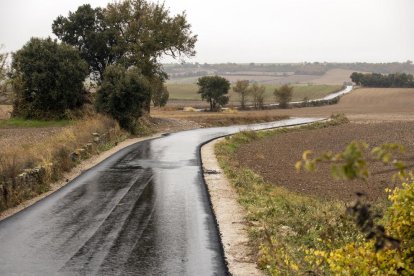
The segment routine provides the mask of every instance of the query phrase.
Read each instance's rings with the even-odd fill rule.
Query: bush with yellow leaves
[[[353,142],[343,152],[336,154],[329,153],[314,159],[309,157],[311,152],[307,151],[304,155],[302,160],[297,163],[297,168],[303,167],[308,170],[315,170],[317,163],[323,161],[333,161],[336,165],[332,168],[335,176],[347,179],[366,178],[370,175],[365,156],[369,155],[387,165],[393,165],[398,177],[403,180],[402,186],[389,191],[390,204],[382,221],[383,225],[379,225],[372,219],[367,206],[359,203],[359,207],[353,210],[364,210],[365,220],[358,222],[360,215],[356,218],[362,231],[366,235],[365,240],[352,242],[332,251],[308,250],[306,259],[315,271],[331,274],[342,275],[414,275],[414,178],[412,172],[407,172],[407,168],[412,167],[412,164],[408,165],[397,158],[396,153],[404,152],[404,147],[394,144],[386,144],[368,151],[369,147],[366,143]],[[343,164],[337,166],[338,162]]]

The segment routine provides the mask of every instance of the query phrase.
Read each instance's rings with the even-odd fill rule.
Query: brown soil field
[[[414,121],[414,88],[360,88],[341,98],[338,104],[319,107],[299,108],[283,110],[275,110],[278,114],[299,117],[325,117],[329,116],[333,113],[344,113],[347,117],[353,121]]]
[[[237,150],[236,157],[240,164],[250,168],[271,183],[285,187],[292,191],[303,194],[316,196],[321,198],[348,201],[355,199],[355,192],[362,192],[366,194],[368,200],[386,199],[385,188],[397,185],[390,180],[393,173],[372,175],[367,182],[361,181],[348,181],[334,180],[330,175],[329,164],[321,164],[316,173],[302,172],[298,173],[294,168],[295,162],[301,159],[304,150],[313,150],[316,155],[328,151],[338,152],[344,149],[347,144],[354,140],[365,141],[372,146],[393,142],[405,145],[407,149],[407,156],[414,156],[414,122],[384,122],[382,123],[371,123],[367,124],[353,123],[327,128],[311,130],[303,130],[280,134],[276,136],[254,141],[241,147]],[[374,173],[385,169],[381,164],[373,164],[370,168]]]
[[[0,129],[0,154],[1,150],[11,146],[26,145],[38,142],[44,139],[49,137],[54,134],[58,133],[62,128],[60,127],[47,127],[43,128],[8,128]]]
[[[342,84],[345,82],[349,82],[351,81],[350,76],[354,71],[350,70],[340,69],[334,69],[327,71],[324,75],[318,78],[316,78],[310,81],[314,84]]]

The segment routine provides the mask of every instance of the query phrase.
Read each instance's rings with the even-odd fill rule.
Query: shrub
[[[370,176],[368,161],[379,160],[389,169],[390,165],[394,166],[394,170],[398,173],[394,176],[404,180],[402,186],[394,189],[389,197],[391,205],[386,209],[386,215],[382,220],[383,225],[378,224],[378,220],[370,210],[370,205],[358,202],[349,208],[356,217],[356,222],[365,236],[365,241],[352,241],[336,250],[327,250],[323,251],[313,250],[309,252],[308,260],[315,270],[329,271],[334,274],[349,275],[414,275],[414,179],[412,173],[405,170],[414,165],[405,163],[408,159],[403,159],[399,161],[398,157],[404,152],[404,147],[397,144],[384,144],[369,151],[369,146],[364,143],[353,142],[342,152],[336,154],[328,153],[314,159],[309,159],[310,151],[304,153],[303,160],[297,163],[298,168],[302,166],[311,171],[315,169],[317,163],[324,161],[334,162],[333,171],[334,176],[350,180],[360,178],[364,179]]]
[[[32,38],[25,46],[13,55],[12,70],[13,68],[13,80],[16,96],[14,103],[13,116],[20,116],[26,118],[64,118],[66,110],[73,110],[81,107],[87,100],[86,93],[83,86],[83,82],[88,74],[88,66],[80,57],[78,51],[67,45],[58,43],[49,38],[45,39]]]
[[[289,103],[292,99],[293,93],[293,87],[288,85],[284,85],[279,88],[274,90],[274,95],[278,103],[280,108],[287,108],[289,104]]]
[[[121,127],[133,133],[136,132],[136,126],[138,118],[144,114],[146,104],[151,98],[151,88],[146,78],[135,68],[126,69],[122,66],[118,65],[112,65],[107,67],[101,87],[98,91],[96,102],[96,107],[99,112],[110,115],[110,116],[118,121]]]

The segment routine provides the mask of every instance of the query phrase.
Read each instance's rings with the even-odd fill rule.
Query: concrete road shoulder
[[[232,275],[265,275],[262,271],[258,269],[255,260],[253,251],[248,245],[248,238],[247,227],[245,217],[246,213],[242,206],[238,205],[236,192],[224,175],[222,170],[214,153],[214,145],[222,139],[217,139],[205,145],[201,148],[201,155],[202,159],[204,176],[210,195],[214,213],[217,220],[222,241],[224,247],[224,251],[229,270]]]

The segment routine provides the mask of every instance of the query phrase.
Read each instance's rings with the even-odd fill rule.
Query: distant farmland
[[[323,97],[331,93],[338,91],[343,86],[339,85],[294,85],[293,101],[298,101],[302,100],[306,97],[309,99],[315,99]],[[171,102],[178,105],[181,100],[183,104],[190,101],[201,101],[200,95],[197,93],[198,89],[197,84],[191,84],[183,83],[179,84],[175,83],[168,83],[167,86],[170,94],[170,98]],[[265,103],[271,103],[275,101],[273,94],[274,89],[280,85],[272,84],[264,84],[266,88],[265,99]],[[238,95],[232,91],[230,91],[230,104],[237,104],[239,100]]]

